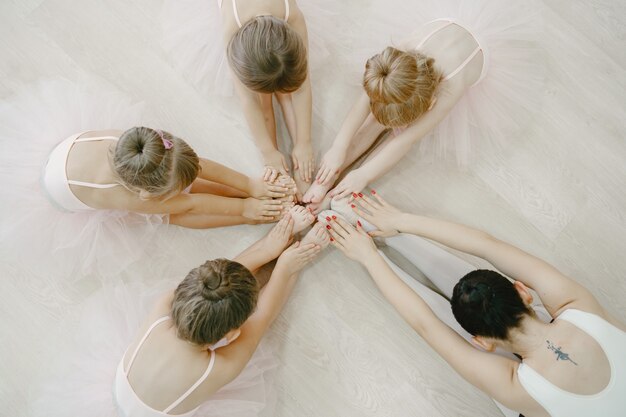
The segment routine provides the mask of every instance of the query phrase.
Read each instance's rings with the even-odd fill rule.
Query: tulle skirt
[[[54,378],[44,380],[42,385],[31,390],[33,398],[31,416],[36,417],[118,417],[113,392],[113,385],[117,367],[128,346],[136,335],[155,300],[166,291],[172,289],[178,282],[162,280],[149,286],[139,282],[128,284],[122,282],[108,283],[86,300],[60,325],[58,330],[59,342],[54,344],[57,352],[55,363],[50,366]],[[220,390],[209,400],[202,405],[194,415],[200,417],[234,417],[273,416],[274,392],[272,386],[273,369],[278,365],[268,341],[263,341],[246,367],[238,377]]]
[[[520,140],[530,118],[535,112],[540,111],[543,81],[545,72],[541,60],[541,52],[538,47],[539,27],[537,8],[535,1],[513,2],[502,0],[427,0],[413,1],[392,0],[383,2],[372,2],[359,11],[363,18],[353,19],[358,24],[361,35],[355,36],[353,52],[349,55],[352,60],[360,63],[354,73],[356,82],[361,83],[366,60],[388,46],[397,45],[424,24],[441,18],[454,20],[470,31],[486,50],[486,75],[480,82],[469,89],[449,113],[428,136],[422,139],[419,144],[422,157],[430,161],[455,161],[460,165],[464,165],[491,148],[499,148],[510,145],[511,141]]]
[[[24,88],[16,95],[0,103],[0,181],[3,186],[0,222],[1,261],[13,264],[35,280],[72,283],[85,276],[94,274],[102,278],[118,274],[141,256],[148,247],[157,228],[168,221],[168,216],[134,214],[121,211],[93,210],[82,212],[65,211],[52,203],[41,185],[42,170],[51,151],[60,142],[72,134],[87,130],[110,129],[125,129],[142,123],[143,107],[102,81],[89,78],[76,83],[61,79],[43,81]]]
[[[165,0],[161,14],[162,36],[162,46],[173,68],[184,76],[188,82],[204,95],[233,96],[233,82],[226,55],[226,42],[223,38],[220,12],[218,0]],[[298,0],[298,5],[304,14],[307,26],[309,45],[309,59],[310,71],[314,72],[330,55],[328,44],[333,25],[333,3],[329,0]],[[224,0],[222,7],[232,7],[231,0]]]

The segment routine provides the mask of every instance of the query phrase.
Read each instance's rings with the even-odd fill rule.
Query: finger
[[[348,235],[344,229],[339,225],[336,223],[332,223],[330,229],[327,229],[331,235],[334,239],[342,242],[346,239]]]
[[[379,204],[375,202],[365,195],[361,193],[362,194],[358,194],[359,196],[357,200],[359,205],[364,208],[370,211],[374,211],[380,208]]]
[[[355,213],[360,217],[366,220],[371,223],[374,223],[374,217],[368,213],[367,213],[359,208],[361,207],[356,206],[352,208]]]
[[[272,175],[272,171],[266,167],[263,177],[264,182],[265,181],[269,181]]]
[[[383,231],[376,230],[374,231],[368,232],[368,235],[371,237],[377,237],[385,235]]]
[[[318,170],[316,177],[316,181],[320,182],[326,170],[323,160]]]
[[[278,216],[281,214],[281,210],[264,210],[262,213],[263,216],[272,216],[270,217]]]
[[[344,246],[341,243],[334,239],[331,239],[331,240],[330,244],[341,251],[344,255],[346,255],[346,251]]]
[[[296,156],[292,156],[293,167],[294,171],[299,169],[299,167],[298,160]]]
[[[361,234],[361,235],[368,236],[363,227],[360,221],[358,219],[357,222],[356,228],[357,232]]]
[[[332,223],[334,223],[340,226],[345,232],[348,235],[354,231],[354,228],[346,221],[343,218],[339,217]]]
[[[270,182],[274,182],[279,177],[280,173],[281,172],[277,169],[273,169],[271,174],[270,181]]]
[[[310,243],[302,245],[302,243],[298,249],[298,254],[301,256],[311,253],[315,250],[315,248],[317,245],[313,243]]]
[[[282,162],[285,173],[289,172],[289,169],[285,158],[283,154],[282,157]]]
[[[270,191],[269,190],[267,194],[269,197],[276,198],[281,198],[286,197],[287,194],[285,193]]]
[[[342,188],[339,193],[337,193],[336,192],[335,197],[340,198],[344,198],[350,195],[352,195],[351,194],[350,190],[346,189],[347,188]]]
[[[283,202],[280,200],[271,200],[267,199],[269,200],[262,200],[264,204],[263,203],[264,208],[275,206],[282,205]]]
[[[377,194],[375,190],[371,190],[371,193],[376,200],[383,206],[388,205],[388,203],[378,194]]]
[[[312,159],[308,162],[307,173],[307,182],[311,182],[313,174],[313,170],[315,165],[315,161],[316,160]]]

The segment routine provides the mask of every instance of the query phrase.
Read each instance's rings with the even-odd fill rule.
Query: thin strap
[[[210,373],[213,367],[215,359],[215,352],[211,350],[210,353],[211,355],[209,363],[204,373],[186,392],[169,406],[163,412],[167,414],[168,413],[177,406],[183,401],[202,383],[203,383]]]
[[[447,80],[451,79],[453,77],[463,69],[477,54],[479,52],[483,49],[479,46],[469,55],[461,65],[458,66],[454,71],[443,78],[444,81]]]
[[[242,26],[239,16],[237,7],[236,2],[236,0],[232,0],[232,3],[234,16],[239,28],[243,27]]]
[[[420,42],[415,49],[418,49],[422,47],[431,37],[443,29],[454,23],[455,22],[449,21],[445,21],[448,22],[444,25],[436,29],[431,32]]]
[[[290,14],[290,11],[289,0],[284,0],[285,2],[285,16],[284,21],[287,22],[289,18]]]
[[[117,183],[101,184],[72,180],[68,180],[67,183],[71,185],[81,186],[91,188],[104,189],[111,188],[121,185]]]
[[[75,140],[74,142],[86,142],[104,140],[112,140],[116,141],[120,139],[119,138],[114,136],[103,136],[99,137],[95,137],[81,138]]]
[[[161,323],[169,319],[169,316],[164,316],[155,321],[148,329],[140,341],[135,350],[128,364],[128,368],[125,372],[126,376],[128,376],[128,374],[141,347],[154,328]]]

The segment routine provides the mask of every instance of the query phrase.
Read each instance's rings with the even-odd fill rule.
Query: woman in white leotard
[[[369,233],[376,236],[388,236],[400,232],[419,236],[485,259],[516,281],[512,282],[496,271],[478,270],[467,273],[454,287],[451,303],[454,318],[472,337],[472,341],[484,351],[476,349],[437,316],[447,314],[439,308],[435,313],[425,298],[405,284],[377,251],[370,237],[358,223],[356,230],[340,218],[330,221],[333,244],[349,257],[362,263],[368,270],[379,288],[407,322],[463,377],[502,404],[527,416],[620,416],[626,406],[626,358],[623,354],[626,344],[625,326],[606,312],[590,292],[543,261],[484,233],[465,226],[400,212],[378,196],[374,199],[364,196],[356,198],[355,213],[379,229]],[[553,321],[548,323],[539,319],[531,307],[533,300],[531,288],[537,292]],[[497,348],[521,355],[522,362],[487,353]]]
[[[519,26],[527,25],[530,30],[531,19],[523,20],[529,14],[519,13],[508,27],[493,17],[489,9],[506,10],[513,15],[520,8],[509,3],[479,1],[480,5],[475,7],[462,1],[453,17],[438,19],[425,24],[400,45],[387,48],[367,61],[362,81],[364,89],[348,114],[331,147],[323,157],[315,181],[302,200],[318,211],[325,196],[342,198],[357,193],[389,171],[408,153],[414,144],[433,132],[435,137],[431,141],[439,153],[454,153],[461,164],[468,160],[471,147],[476,147],[476,142],[497,141],[503,130],[517,126],[516,119],[528,100],[519,100],[517,106],[511,106],[511,91],[532,89],[534,85],[526,82],[523,71],[512,76],[507,72],[511,67],[515,68],[525,56],[515,41]],[[368,157],[358,168],[347,171],[362,155]],[[414,14],[418,14],[421,3],[405,2],[407,9],[416,8]],[[389,13],[396,15],[400,12],[393,5]],[[472,136],[472,129],[481,128],[480,134]],[[412,14],[411,10],[401,12]]]

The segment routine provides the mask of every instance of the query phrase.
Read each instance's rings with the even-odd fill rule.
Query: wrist
[[[401,233],[405,233],[407,231],[409,222],[410,222],[411,218],[412,215],[408,213],[401,213],[398,215],[393,217],[393,228],[399,232]]]
[[[371,275],[372,272],[380,262],[384,262],[382,259],[381,255],[375,250],[372,251],[372,252],[368,254],[360,260],[360,262],[368,271]]]

